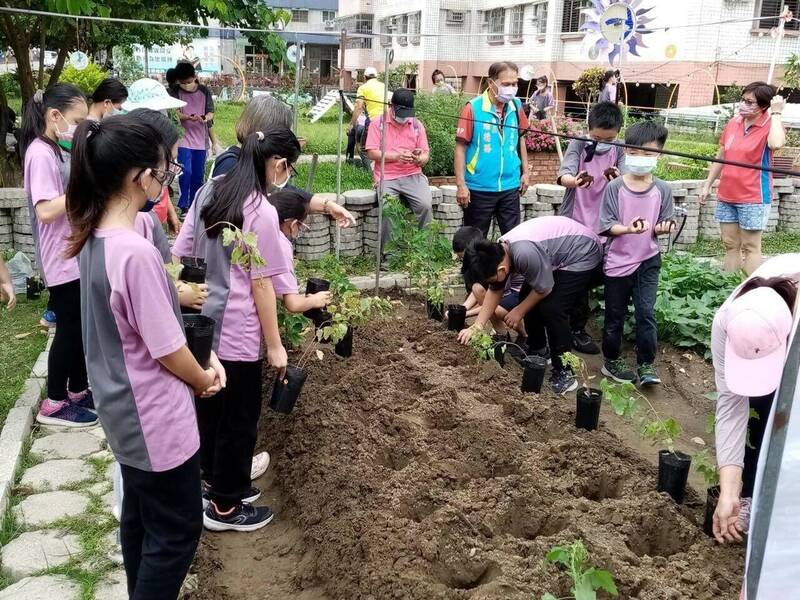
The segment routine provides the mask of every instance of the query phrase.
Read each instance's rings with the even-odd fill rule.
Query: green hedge
[[[468,98],[460,95],[434,94],[420,92],[416,94],[415,106],[417,113],[417,117],[424,125],[426,130],[431,153],[430,160],[423,171],[429,176],[448,176],[453,174],[453,166],[457,118]]]

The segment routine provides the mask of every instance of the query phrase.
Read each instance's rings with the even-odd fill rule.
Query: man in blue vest
[[[463,109],[457,126],[455,154],[455,171],[457,186],[457,201],[464,210],[464,225],[478,227],[487,237],[493,216],[496,220],[502,235],[520,224],[520,193],[524,194],[528,186],[528,163],[524,135],[528,122],[517,95],[518,67],[512,62],[498,62],[491,65],[488,73],[489,85],[484,93],[470,101]]]

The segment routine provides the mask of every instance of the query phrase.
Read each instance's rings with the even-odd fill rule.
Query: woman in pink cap
[[[741,534],[747,533],[760,448],[769,423],[773,398],[785,365],[788,341],[792,330],[796,306],[798,282],[800,278],[800,253],[777,256],[765,263],[737,288],[717,312],[712,327],[712,349],[717,391],[716,420],[716,445],[721,489],[713,526],[715,538],[722,543],[742,540]],[[757,416],[750,417],[752,408]]]

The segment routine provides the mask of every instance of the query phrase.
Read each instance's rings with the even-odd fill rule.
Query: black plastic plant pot
[[[332,316],[330,312],[322,310],[320,310],[317,314],[312,317],[310,317],[314,323],[316,330],[325,325],[330,325],[332,322]]]
[[[426,306],[427,314],[428,318],[434,320],[439,321],[443,320],[443,303],[434,303],[429,300],[426,300]]]
[[[492,340],[494,345],[493,350],[495,359],[500,365],[504,367],[505,363],[505,358],[507,347],[505,343],[509,341],[505,335],[493,335]]]
[[[521,392],[534,393],[540,393],[546,372],[547,362],[545,358],[538,356],[527,356],[523,362],[523,374],[521,388]]]
[[[26,293],[27,299],[32,300],[38,299],[41,297],[41,293],[44,288],[44,285],[41,280],[36,277],[31,277],[26,279]]]
[[[705,509],[705,514],[703,526],[703,530],[705,534],[713,538],[713,517],[718,503],[720,492],[720,486],[714,486],[707,489],[707,499]]]
[[[599,389],[582,387],[577,390],[576,395],[577,399],[575,423],[576,427],[589,431],[598,429],[600,411],[603,394]]]
[[[341,357],[345,357],[346,358],[352,356],[353,346],[353,331],[352,327],[348,327],[346,334],[340,341],[335,344],[334,349],[335,354]]]
[[[306,370],[293,366],[288,366],[285,376],[280,380],[277,376],[274,383],[270,403],[270,408],[275,411],[284,414],[290,414],[292,411],[299,397],[308,374]]]
[[[313,294],[324,291],[328,291],[330,288],[330,281],[319,278],[308,278],[306,285],[306,294]],[[323,311],[319,308],[314,308],[306,311],[302,314],[314,322],[316,327],[319,327],[320,320],[320,316]]]
[[[466,312],[466,307],[459,304],[451,304],[447,306],[448,320],[447,318],[448,326],[448,330],[453,331],[460,331],[465,328]]]
[[[206,282],[206,264],[204,259],[197,257],[181,257],[181,263],[183,266],[180,279],[189,283],[194,283],[201,284]]]
[[[676,503],[682,504],[684,500],[686,488],[691,462],[691,456],[680,452],[672,452],[668,450],[660,450],[659,455],[658,484],[657,490],[660,492],[666,492],[673,498]]]
[[[208,367],[211,352],[213,343],[215,320],[209,317],[198,314],[184,314],[182,315],[188,348],[200,365],[204,368]]]

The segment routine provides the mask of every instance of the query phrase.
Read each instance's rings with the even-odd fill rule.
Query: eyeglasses
[[[171,170],[151,169],[151,176],[163,186],[167,187],[172,184],[177,174]]]
[[[173,173],[176,177],[182,174],[184,169],[180,164],[174,161],[169,162],[168,170]]]
[[[757,103],[757,101],[744,98],[741,98],[740,101],[741,103],[746,105],[749,106],[755,106]]]

